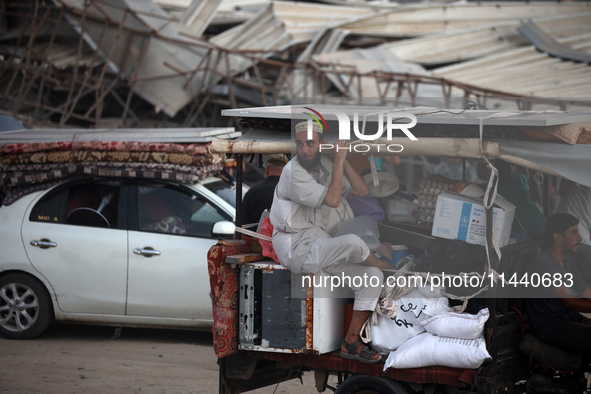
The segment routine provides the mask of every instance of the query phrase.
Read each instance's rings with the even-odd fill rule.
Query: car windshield
[[[236,207],[236,185],[221,179],[216,181],[203,184],[206,188],[213,192],[225,201],[229,203],[231,206]],[[245,184],[242,191],[243,197],[248,189]]]

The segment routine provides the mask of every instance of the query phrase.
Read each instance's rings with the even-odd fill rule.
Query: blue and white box
[[[437,198],[432,235],[441,238],[461,240],[471,244],[486,245],[486,215],[482,200],[453,193],[442,193]],[[515,206],[504,199],[498,194],[493,208],[493,237],[501,248],[509,243],[512,224],[515,212]]]

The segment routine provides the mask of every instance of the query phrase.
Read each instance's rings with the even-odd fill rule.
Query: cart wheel
[[[409,393],[402,384],[394,380],[388,378],[371,376],[369,375],[358,374],[350,377],[340,384],[334,394],[407,394]]]

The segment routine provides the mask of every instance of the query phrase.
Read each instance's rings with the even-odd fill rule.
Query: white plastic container
[[[419,212],[418,211],[418,206],[413,202],[408,200],[397,198],[390,198],[385,200],[385,205],[384,209],[386,213],[388,220],[396,222],[409,223],[414,223],[417,221]]]

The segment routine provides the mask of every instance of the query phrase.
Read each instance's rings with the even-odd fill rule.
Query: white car
[[[231,237],[234,232],[235,204],[235,186],[219,178],[208,178],[195,185],[179,184],[155,180],[87,178],[69,181],[48,190],[33,192],[0,209],[0,335],[6,338],[25,339],[41,335],[53,320],[106,325],[181,328],[210,328],[213,323],[206,252],[221,237]]]

